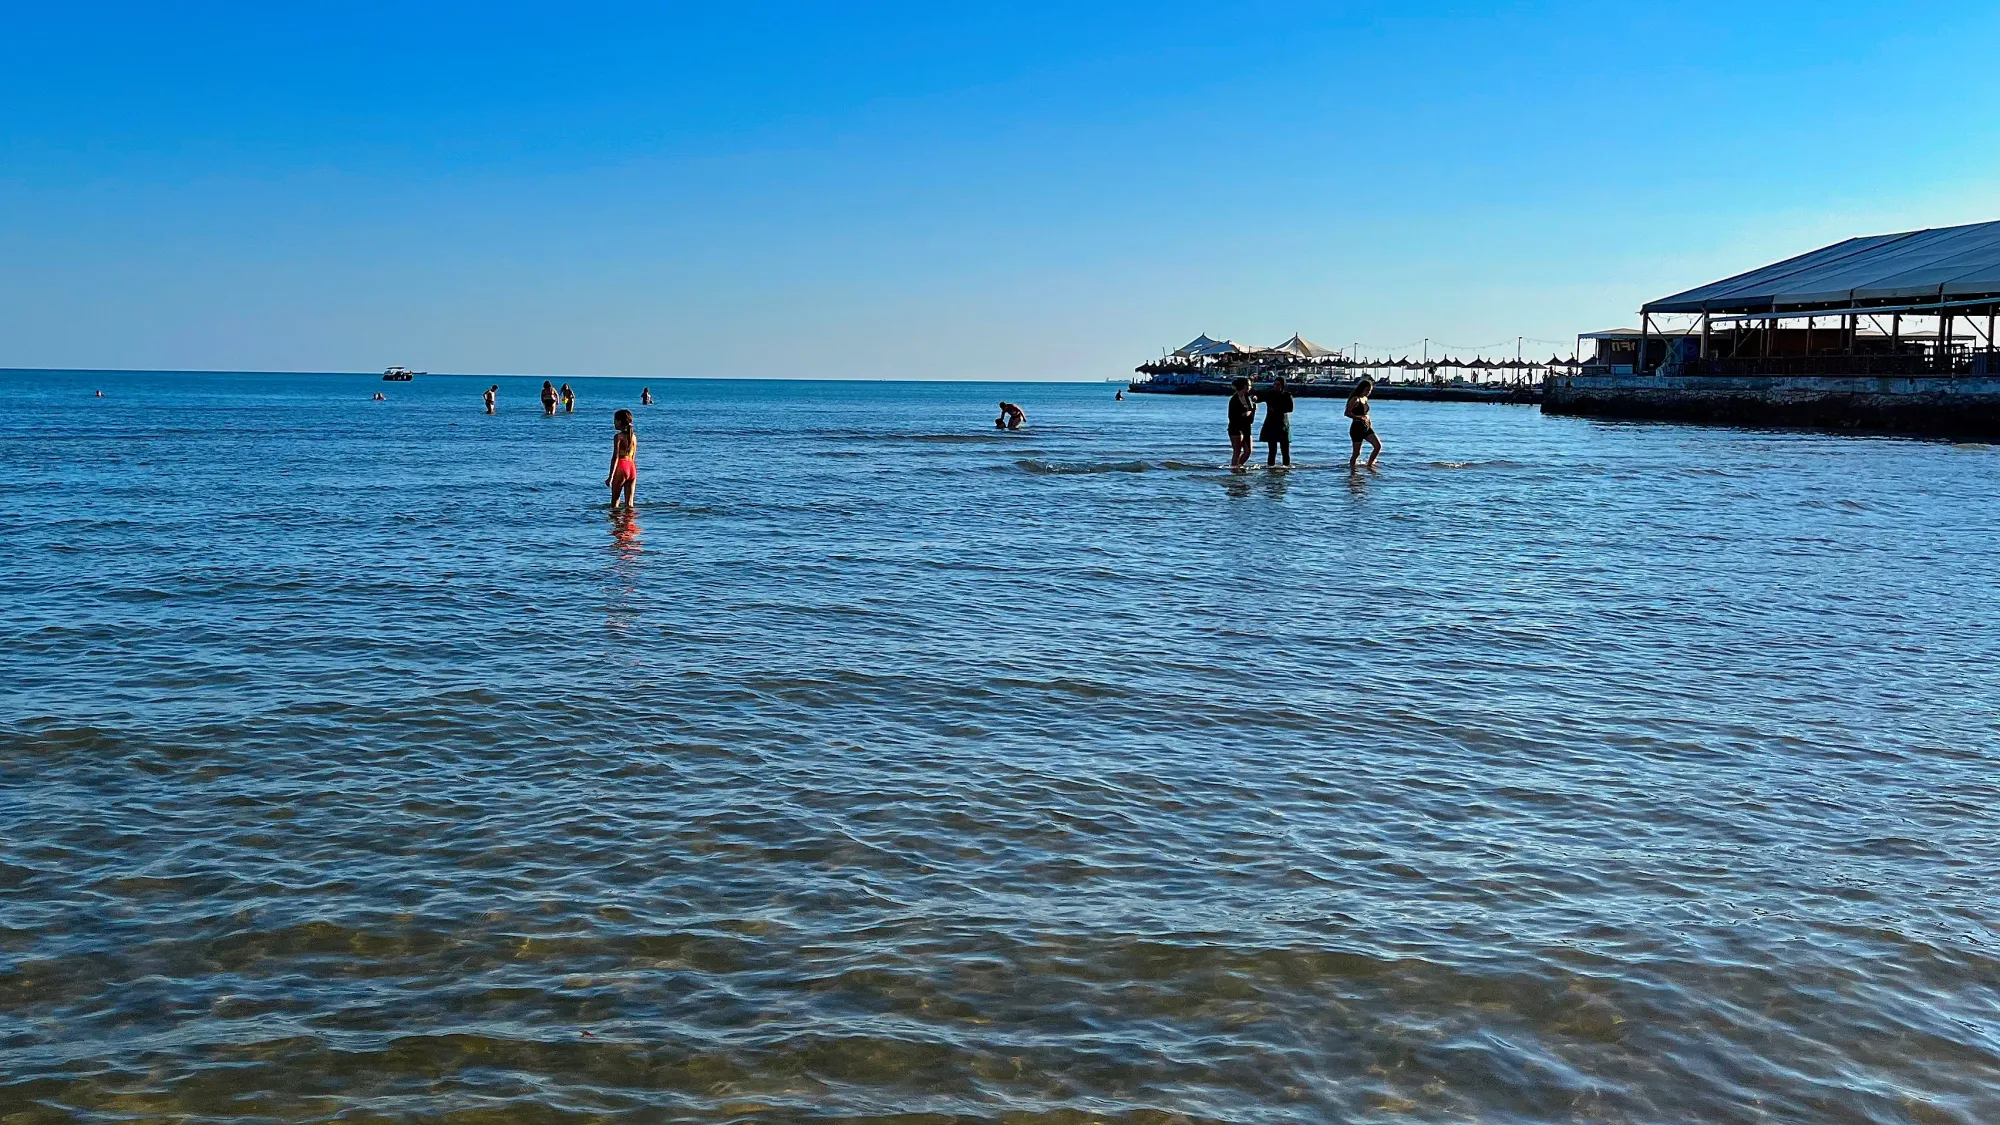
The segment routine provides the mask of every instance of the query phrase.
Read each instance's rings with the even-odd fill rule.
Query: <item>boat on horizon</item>
[[[417,375],[427,373],[423,372],[415,372],[401,366],[393,366],[386,369],[382,377],[383,381],[392,381],[405,382],[410,381]]]

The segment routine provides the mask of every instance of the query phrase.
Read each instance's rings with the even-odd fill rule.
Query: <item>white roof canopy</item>
[[[1247,353],[1257,350],[1229,340],[1214,340],[1204,334],[1173,352],[1174,356],[1185,358]]]
[[[1959,226],[1855,238],[1648,303],[1641,308],[1644,313],[1751,312],[1790,307],[1824,306],[1827,311],[1882,302],[1942,302],[2000,295],[2000,220]]]
[[[1306,358],[1315,358],[1329,356],[1336,354],[1333,350],[1322,347],[1296,334],[1288,340],[1269,351],[1283,352]]]

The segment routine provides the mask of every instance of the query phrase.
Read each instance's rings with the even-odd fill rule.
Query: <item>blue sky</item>
[[[397,362],[435,371],[663,375],[1107,378],[1200,332],[1271,344],[1297,330],[1327,345],[1552,340],[1631,319],[1638,302],[1852,234],[2000,218],[2000,83],[1989,64],[2000,8],[1869,4],[1427,6],[1270,3],[1225,5],[92,4],[6,4],[0,46],[0,366],[367,370]]]

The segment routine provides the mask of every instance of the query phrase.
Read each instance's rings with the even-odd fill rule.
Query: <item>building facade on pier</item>
[[[1644,304],[1638,328],[1583,334],[1596,345],[1592,357],[1571,372],[1552,372],[1544,384],[1545,412],[2000,439],[2000,350],[1996,350],[1995,321],[2000,309],[2000,221],[1855,238]]]

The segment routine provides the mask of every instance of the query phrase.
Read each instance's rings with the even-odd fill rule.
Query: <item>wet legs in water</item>
[[[1349,463],[1349,467],[1351,471],[1356,468],[1364,440],[1371,445],[1371,452],[1365,467],[1373,469],[1382,450],[1382,444],[1371,428],[1365,435],[1353,438],[1352,443],[1353,447]]]
[[[1231,464],[1232,468],[1239,468],[1247,465],[1252,455],[1253,448],[1250,435],[1247,431],[1231,431],[1230,436],[1232,451],[1232,457]]]
[[[611,492],[611,508],[616,509],[622,506],[628,510],[634,507],[636,487],[636,474],[615,473],[608,482]]]
[[[1268,451],[1267,466],[1276,466],[1282,451],[1283,464],[1287,467],[1292,466],[1288,439],[1267,440]]]

